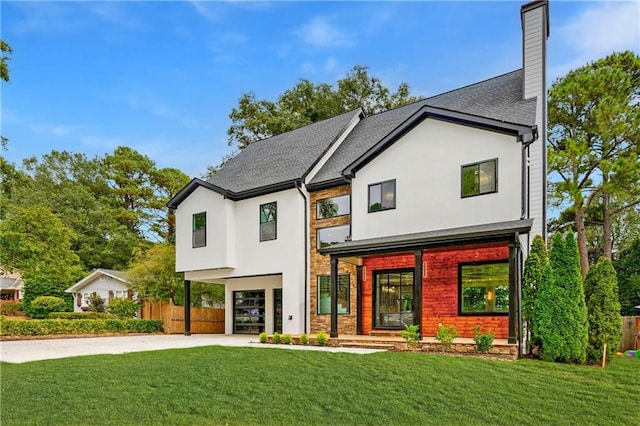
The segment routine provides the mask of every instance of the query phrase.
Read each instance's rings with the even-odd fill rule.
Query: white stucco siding
[[[519,219],[521,214],[521,144],[516,141],[516,137],[432,119],[426,119],[359,171],[352,183],[352,240],[404,234]],[[461,198],[461,166],[498,158],[498,193]],[[396,179],[396,208],[368,214],[368,185],[392,179]]]
[[[226,199],[221,195],[210,190],[199,187],[176,208],[176,271],[189,271],[216,268],[233,267],[235,263],[234,237],[233,233],[234,227],[234,206],[232,201]],[[193,215],[202,212],[206,212],[206,246],[194,248],[192,240],[192,225]]]
[[[109,292],[112,291],[115,297],[116,292],[128,292],[129,289],[127,285],[121,281],[105,275],[105,279],[98,278],[80,288],[75,292],[82,294],[81,306],[77,306],[77,296],[74,295],[74,311],[81,312],[83,307],[87,307],[89,300],[84,295],[90,295],[94,293],[102,298],[107,306],[109,302]]]

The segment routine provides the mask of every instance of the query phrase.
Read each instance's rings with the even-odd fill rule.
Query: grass
[[[3,426],[28,424],[113,425],[304,424],[445,424],[485,425],[538,424],[636,424],[640,405],[640,359],[614,359],[606,369],[522,360],[511,362],[415,353],[378,353],[370,355],[256,348],[205,347],[118,355],[101,355],[17,364],[0,364],[1,395],[0,422]]]

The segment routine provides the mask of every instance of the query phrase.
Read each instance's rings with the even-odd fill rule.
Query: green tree
[[[540,342],[533,332],[534,328],[534,307],[538,289],[543,278],[545,268],[548,263],[548,256],[544,240],[540,235],[536,235],[533,240],[530,251],[525,262],[522,281],[522,313],[523,319],[529,338],[528,346],[529,350],[534,346],[539,346]]]
[[[10,75],[8,65],[7,63],[11,58],[8,56],[13,53],[13,51],[10,45],[4,41],[0,39],[0,50],[2,53],[0,57],[0,79],[4,82],[10,82]],[[4,136],[0,136],[0,149],[5,149],[7,144],[7,140]]]
[[[0,220],[4,219],[11,205],[20,200],[20,196],[16,196],[16,192],[20,191],[23,188],[31,188],[32,184],[31,179],[23,172],[17,168],[14,163],[8,162],[4,157],[0,155]]]
[[[165,242],[175,243],[175,211],[166,207],[167,202],[189,183],[190,179],[185,173],[175,168],[164,168],[152,171],[152,182],[156,191],[156,197],[153,199],[157,202],[154,206],[156,219],[152,227],[155,233],[164,237]]]
[[[571,207],[575,215],[575,229],[577,233],[582,276],[586,275],[589,265],[585,211],[599,202],[601,211],[602,254],[611,260],[613,249],[613,222],[615,217],[640,204],[640,167],[638,161],[640,150],[640,58],[631,51],[613,54],[577,69],[554,82],[549,92],[548,124],[549,130],[548,142],[549,193],[556,206]]]
[[[636,237],[635,241],[626,249],[618,253],[614,262],[614,267],[617,272],[619,293],[619,299],[621,306],[621,315],[638,315],[640,310],[634,307],[640,305],[640,237]]]
[[[61,222],[46,206],[36,205],[26,208],[19,207],[12,210],[5,220],[0,223],[0,251],[2,255],[2,261],[8,268],[20,270],[25,283],[23,304],[28,315],[32,300],[39,296],[55,296],[63,298],[71,308],[73,301],[71,295],[63,291],[77,281],[83,274],[79,259],[71,249],[75,236],[72,231]]]
[[[368,67],[357,65],[344,78],[331,85],[325,83],[315,84],[303,78],[292,88],[281,94],[276,102],[265,100],[257,100],[254,92],[245,93],[240,97],[237,107],[233,108],[229,116],[233,122],[227,132],[229,145],[236,145],[240,150],[258,140],[282,133],[362,107],[367,114],[373,114],[404,105],[419,100],[409,94],[409,86],[402,82],[393,94],[377,77],[369,76]]]
[[[618,290],[616,273],[610,260],[603,257],[594,265],[590,268],[585,281],[585,296],[588,313],[589,335],[589,342],[587,350],[587,362],[596,363],[602,358],[605,343],[607,345],[606,354],[608,360],[617,349],[621,340],[622,320],[620,314],[620,304],[618,298]]]

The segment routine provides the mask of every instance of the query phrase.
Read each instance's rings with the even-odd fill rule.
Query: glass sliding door
[[[233,330],[234,334],[258,334],[265,331],[265,293],[263,289],[260,291],[233,291],[233,305],[234,309],[233,314],[234,328]]]
[[[413,270],[394,270],[392,271],[381,271],[374,274],[375,295],[374,306],[374,328],[380,328],[403,329],[406,324],[413,325],[413,290],[414,284],[413,280],[414,274]]]

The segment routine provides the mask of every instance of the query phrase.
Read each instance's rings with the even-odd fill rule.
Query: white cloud
[[[327,47],[346,46],[351,44],[345,32],[327,22],[326,18],[316,17],[309,22],[301,27],[297,32],[302,38],[305,43],[318,47]]]
[[[573,17],[555,29],[551,27],[551,38],[550,43],[557,43],[560,51],[558,55],[564,59],[550,70],[550,75],[552,79],[565,74],[570,70],[579,67],[616,51],[632,50],[636,52],[640,51],[640,1],[622,1],[621,2],[589,3],[581,13]]]
[[[218,22],[220,19],[219,12],[217,6],[211,2],[200,1],[190,0],[189,3],[193,6],[197,13],[206,19],[213,22]]]

